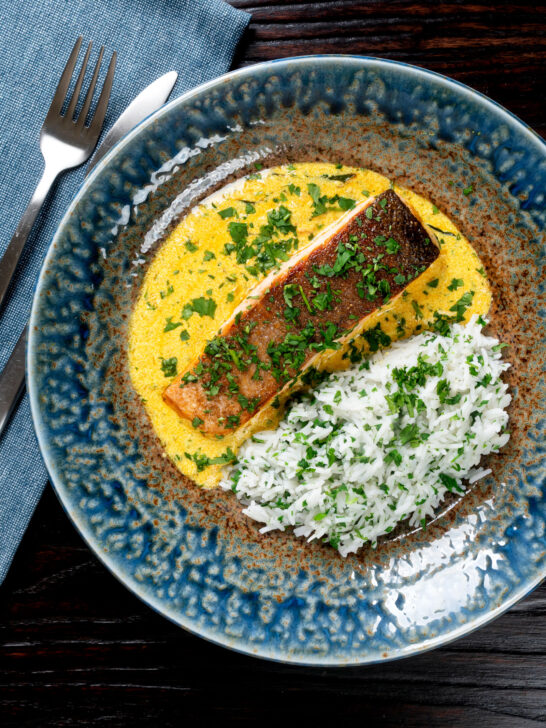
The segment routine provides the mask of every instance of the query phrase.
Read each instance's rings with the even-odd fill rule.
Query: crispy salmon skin
[[[266,404],[292,385],[323,351],[337,348],[366,317],[403,292],[407,285],[431,265],[439,255],[438,245],[407,205],[392,189],[360,204],[315,238],[312,243],[255,287],[188,370],[179,374],[164,391],[164,400],[182,416],[196,424],[203,433],[213,436],[225,434],[246,423]]]

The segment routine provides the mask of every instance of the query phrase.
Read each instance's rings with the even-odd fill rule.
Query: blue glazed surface
[[[327,56],[277,61],[230,74],[174,101],[126,137],[97,168],[77,196],[57,232],[40,276],[32,313],[28,360],[29,392],[40,445],[57,494],[74,523],[103,562],[144,601],[175,622],[215,642],[261,657],[307,664],[359,664],[410,655],[456,638],[502,612],[536,585],[546,573],[545,424],[544,340],[546,325],[545,286],[546,148],[538,137],[508,112],[462,85],[420,69],[373,59]],[[448,508],[424,531],[404,535],[344,560],[324,545],[306,545],[284,533],[260,537],[227,493],[200,492],[166,461],[131,386],[124,361],[128,316],[148,261],[175,217],[203,195],[248,170],[257,159],[265,165],[283,160],[326,159],[372,167],[426,195],[452,216],[478,249],[493,285],[492,329],[511,344],[512,438],[504,453],[491,460],[492,476]],[[477,192],[469,200],[460,192],[470,181]]]

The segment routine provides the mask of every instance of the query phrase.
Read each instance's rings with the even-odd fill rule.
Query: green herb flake
[[[458,485],[456,479],[444,473],[439,474],[439,478],[443,486],[447,488],[449,491],[462,493],[463,489]]]
[[[185,457],[196,465],[198,472],[202,472],[206,468],[212,465],[223,465],[235,462],[236,460],[236,456],[229,446],[224,454],[213,458],[210,458],[199,451],[192,453],[186,452],[184,453]]]
[[[391,237],[385,242],[386,252],[389,254],[396,254],[400,249],[400,244]]]
[[[161,369],[165,377],[170,378],[176,376],[177,372],[177,357],[166,358],[168,359],[161,358]]]
[[[199,314],[200,317],[208,316],[213,318],[215,314],[217,303],[211,298],[200,297],[192,299],[191,303],[185,304],[185,305],[182,311],[182,318],[187,320],[195,313]]]
[[[412,299],[411,303],[415,313],[416,319],[423,319],[423,312],[422,308],[418,303],[417,301],[413,300]]]
[[[340,197],[338,199],[338,204],[341,210],[346,211],[350,210],[351,209],[355,206],[355,200],[350,198]]]
[[[216,308],[216,304],[214,300],[210,298],[199,297],[192,300],[193,310],[202,317],[207,316],[213,318],[215,314]]]
[[[344,174],[336,174],[332,175],[324,174],[321,176],[324,178],[329,179],[334,181],[345,182],[354,177],[356,175],[353,173],[348,173]]]
[[[218,214],[222,219],[226,219],[228,218],[237,216],[237,212],[235,208],[233,207],[229,207],[217,212],[219,213]]]
[[[453,291],[457,290],[458,288],[463,286],[464,285],[464,281],[463,279],[459,279],[453,278],[451,282],[448,286],[448,290]]]
[[[167,297],[173,293],[174,292],[174,288],[171,283],[167,280],[167,286],[166,290],[164,290],[160,291],[160,298],[163,299]]]
[[[163,330],[164,332],[168,332],[173,330],[183,325],[181,322],[174,322],[172,321],[172,317],[167,317],[165,326]]]
[[[231,221],[228,226],[228,231],[231,237],[235,244],[240,244],[245,242],[248,236],[248,228],[246,223],[235,222]]]
[[[463,320],[464,312],[472,303],[474,295],[474,291],[467,291],[451,308],[450,306],[450,311],[454,311],[456,313],[457,321]]]

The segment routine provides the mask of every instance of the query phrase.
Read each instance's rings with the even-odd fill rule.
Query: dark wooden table
[[[0,725],[63,726],[209,726],[214,719],[232,724],[255,724],[269,718],[290,723],[291,716],[309,722],[393,727],[451,726],[509,728],[537,726],[546,722],[546,584],[494,623],[445,648],[411,659],[367,668],[325,669],[297,668],[256,660],[213,646],[177,628],[147,608],[114,579],[85,546],[48,488],[32,521],[10,573],[0,592]],[[392,0],[342,0],[338,2],[271,2],[267,0],[230,0],[234,6],[250,11],[254,17],[234,64],[238,66],[279,57],[326,52],[364,54],[405,61],[447,74],[496,99],[545,136],[546,4],[539,2],[428,2]]]

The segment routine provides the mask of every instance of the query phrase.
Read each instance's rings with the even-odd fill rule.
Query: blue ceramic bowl
[[[56,492],[75,525],[106,566],[141,599],[174,622],[214,642],[257,656],[297,663],[324,665],[362,664],[409,655],[443,644],[493,619],[537,585],[546,573],[545,551],[544,340],[546,336],[545,284],[546,148],[543,141],[509,112],[463,85],[415,67],[370,58],[327,56],[290,59],[251,67],[227,75],[173,101],[129,134],[100,164],[73,201],[53,241],[41,273],[32,312],[28,360],[29,390],[38,440]],[[507,449],[489,461],[494,473],[458,501],[450,501],[428,529],[399,535],[345,560],[327,546],[304,543],[288,534],[259,535],[228,493],[200,491],[166,460],[129,380],[125,355],[128,318],[149,260],[176,218],[203,196],[248,171],[258,159],[262,164],[319,159],[370,167],[423,194],[450,213],[481,254],[494,290],[491,328],[511,345],[512,437]],[[474,194],[461,194],[471,183]]]

